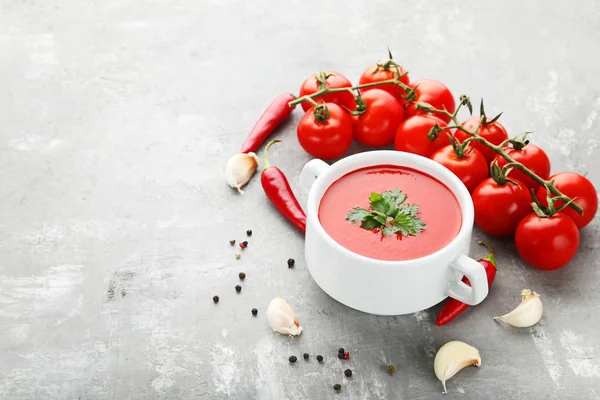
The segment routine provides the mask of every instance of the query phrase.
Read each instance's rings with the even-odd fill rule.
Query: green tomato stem
[[[557,201],[562,201],[566,204],[561,209],[568,206],[572,208],[583,216],[583,209],[570,198],[557,189],[553,181],[543,179],[524,165],[518,162],[505,152],[503,148],[506,143],[504,142],[500,145],[496,145],[479,135],[479,130],[482,125],[486,125],[487,120],[484,114],[481,117],[478,126],[473,132],[462,126],[458,119],[458,112],[462,106],[467,106],[472,114],[472,108],[469,98],[461,95],[461,99],[454,113],[450,113],[445,109],[437,109],[429,105],[424,111],[428,114],[438,114],[447,116],[455,125],[447,128],[455,128],[464,132],[472,138],[501,156],[503,158],[515,168],[519,170],[538,184],[547,188],[548,192],[554,195]],[[289,103],[290,108],[305,101],[315,104],[314,98],[330,93],[334,93],[348,91],[352,93],[361,89],[380,86],[388,84],[393,84],[403,89],[408,94],[412,88],[399,80],[409,72],[406,72],[391,79],[359,85],[349,88],[329,88],[325,87],[312,94],[299,97]],[[391,58],[386,64],[379,66],[389,70],[391,65],[394,67],[399,74],[400,70],[396,63]],[[419,103],[415,99],[407,100],[413,103]]]

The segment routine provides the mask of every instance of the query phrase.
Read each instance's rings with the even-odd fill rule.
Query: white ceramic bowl
[[[307,223],[305,243],[305,256],[309,271],[318,285],[335,300],[355,309],[376,315],[399,315],[417,312],[429,308],[449,296],[471,305],[479,304],[488,294],[487,278],[483,266],[467,256],[469,250],[474,219],[473,205],[469,192],[459,179],[448,169],[425,157],[398,151],[370,151],[347,157],[330,166],[321,160],[312,160],[305,165],[300,177],[302,186],[309,191],[307,209]],[[379,165],[391,165],[408,167],[424,172],[437,179],[448,187],[458,200],[462,214],[462,225],[458,234],[448,245],[436,252],[421,258],[403,261],[386,261],[369,258],[352,252],[336,242],[327,234],[319,222],[318,209],[322,197],[331,184],[346,174],[361,168]],[[468,286],[461,282],[463,275],[468,277],[472,286]]]

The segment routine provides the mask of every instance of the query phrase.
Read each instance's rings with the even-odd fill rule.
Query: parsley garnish
[[[381,193],[372,192],[369,198],[370,202],[370,209],[366,209],[359,207],[355,207],[349,211],[346,220],[355,223],[360,223],[361,228],[369,230],[379,230],[385,236],[390,236],[393,234],[404,236],[415,235],[427,228],[425,224],[417,215],[419,211],[418,205],[404,204],[408,197],[397,188],[395,188],[390,191],[385,191]]]

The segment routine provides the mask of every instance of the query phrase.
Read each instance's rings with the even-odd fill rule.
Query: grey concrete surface
[[[464,370],[449,382],[447,399],[596,399],[600,397],[599,217],[582,232],[580,251],[569,266],[554,272],[535,271],[522,263],[510,241],[494,240],[499,264],[497,281],[486,301],[443,329],[433,323],[438,307],[412,315],[386,318],[368,315],[344,307],[325,295],[310,278],[303,259],[303,238],[272,209],[255,178],[241,197],[225,186],[221,171],[273,95],[297,90],[302,79],[318,70],[335,69],[356,80],[364,67],[386,56],[386,45],[415,78],[438,78],[457,94],[484,95],[490,112],[505,111],[504,122],[512,134],[535,129],[534,141],[550,153],[554,172],[574,169],[600,187],[600,85],[597,47],[600,42],[600,2],[583,0],[571,5],[555,0],[528,2],[442,1],[289,1],[191,0],[25,1],[0,0],[0,399],[378,399],[438,399],[442,388],[432,372],[435,351],[449,339],[464,340],[480,349],[483,367]],[[491,317],[512,309],[522,288],[537,290],[544,302],[545,316],[537,327],[518,330],[499,325]],[[297,183],[300,168],[309,158],[296,143],[295,126],[301,115],[300,111],[276,134],[286,141],[272,152],[271,161],[285,170],[303,202]],[[266,305],[276,294],[286,296],[306,330],[294,340],[271,332],[266,323]],[[228,239],[244,239],[246,228],[255,231],[241,260],[236,260]],[[324,365],[311,361],[288,365],[289,354],[324,354]],[[351,351],[351,360],[342,363],[334,357],[340,345]],[[248,274],[240,295],[234,292],[240,270]],[[383,369],[388,362],[397,365],[397,374],[389,377]],[[296,269],[285,268],[288,257],[296,258]],[[355,372],[350,380],[342,376],[347,366]],[[337,381],[344,386],[338,395],[331,388]],[[218,306],[211,303],[214,293],[222,297]],[[260,309],[257,318],[250,314],[252,306]],[[473,256],[484,254],[475,245]]]

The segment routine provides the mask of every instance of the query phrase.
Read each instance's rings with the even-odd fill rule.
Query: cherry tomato
[[[550,174],[550,160],[546,153],[540,148],[532,144],[527,144],[526,146],[519,150],[509,147],[504,148],[505,152],[515,160],[528,168],[543,179],[547,180]],[[510,179],[514,178],[519,180],[525,184],[528,188],[536,190],[541,186],[522,172],[515,168],[514,167],[510,174]],[[500,167],[502,167],[508,163],[502,156],[498,155],[495,157]]]
[[[406,72],[401,66],[397,67],[391,65],[388,70],[375,64],[366,69],[361,76],[359,80],[359,84],[364,84],[377,82],[392,79]],[[386,85],[376,86],[372,88],[367,88],[361,89],[361,93],[364,93],[375,88],[386,91],[391,94],[403,105],[406,100],[401,96],[405,95],[405,91],[398,86],[393,84],[384,84]],[[400,81],[407,85],[409,84],[409,79],[408,74],[399,79]]]
[[[336,92],[313,98],[318,103],[322,101],[332,103],[354,110],[355,106],[354,96],[348,92]],[[352,83],[340,73],[333,71],[325,72],[327,88],[337,88],[352,87]],[[317,92],[320,88],[320,84],[314,75],[304,81],[300,89],[299,96],[309,95]],[[309,102],[300,103],[305,112],[307,111],[314,106]]]
[[[482,125],[479,129],[479,135],[496,145],[500,145],[504,140],[508,139],[508,135],[504,127],[497,121],[488,125]],[[473,146],[481,152],[488,163],[494,160],[497,153],[480,143],[476,142]],[[480,117],[475,116],[462,123],[462,126],[470,131],[474,131],[477,127],[479,123]],[[470,136],[466,133],[457,129],[454,136],[462,142]]]
[[[349,113],[334,103],[324,103],[329,111],[329,118],[322,122],[317,120],[314,113],[314,107],[304,114],[299,123],[297,130],[298,139],[300,144],[307,153],[316,158],[325,159],[333,159],[342,156],[350,147],[352,140],[352,119]]]
[[[472,148],[470,152],[466,152],[463,158],[458,158],[452,146],[448,145],[436,151],[430,158],[435,161],[441,164],[453,172],[465,185],[470,193],[474,190],[478,184],[488,177],[488,166],[484,157],[477,149]]]
[[[514,233],[520,221],[526,216],[531,213],[531,196],[528,192],[526,187],[520,180],[510,178],[514,183],[506,182],[503,186],[496,183],[493,178],[489,178],[480,183],[472,193],[475,215],[475,223],[485,232],[494,236],[508,236]]]
[[[581,229],[590,223],[595,216],[598,209],[598,196],[592,183],[586,178],[578,174],[570,172],[561,172],[549,177],[550,180],[554,179],[554,184],[556,188],[564,194],[571,198],[575,198],[575,203],[583,208],[583,215],[578,214],[574,209],[568,207],[560,212],[570,217],[575,223],[578,228]],[[538,200],[542,205],[547,206],[547,191],[545,187],[540,187],[536,195]],[[559,207],[564,203],[557,201],[554,207]]]
[[[397,100],[391,95],[385,91],[373,89],[366,92],[361,95],[366,104],[367,108],[365,112],[357,116],[353,116],[353,126],[354,138],[358,143],[369,146],[384,146],[393,143],[398,125],[402,122],[404,114],[403,108]]]
[[[560,213],[550,217],[541,217],[534,213],[530,213],[519,224],[516,230],[515,237],[515,244],[518,252],[525,262],[537,269],[546,270],[552,270],[560,268],[567,264],[571,260],[578,250],[580,238],[579,232],[575,224],[572,219],[565,215]]]
[[[446,123],[435,116],[429,115],[415,115],[402,122],[398,127],[395,138],[395,150],[402,151],[421,155],[425,157],[429,157],[437,150],[449,144],[449,140],[447,136],[447,130],[440,132],[437,138],[433,140],[428,139],[428,134],[431,128],[437,125],[442,128],[446,126]]]
[[[453,95],[445,85],[437,80],[426,79],[422,79],[412,83],[410,86],[415,89],[415,102],[425,102],[438,109],[444,109],[453,114],[455,110],[455,101]],[[406,113],[407,117],[421,114],[425,114],[425,112],[421,110],[416,110],[415,103],[411,102],[406,104]],[[446,115],[436,114],[436,116],[447,123],[452,119]]]

